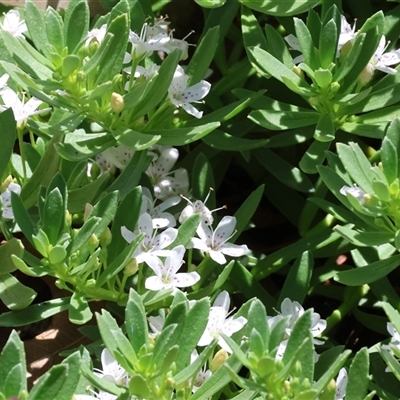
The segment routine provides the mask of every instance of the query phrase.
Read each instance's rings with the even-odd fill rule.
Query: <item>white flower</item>
[[[137,59],[141,59],[149,56],[155,51],[164,51],[165,53],[169,53],[168,49],[165,45],[169,42],[170,38],[165,32],[161,32],[153,36],[151,35],[149,36],[147,32],[148,28],[148,24],[144,24],[141,31],[140,36],[131,30],[129,36],[129,41],[132,45],[132,51]]]
[[[200,280],[200,276],[197,272],[181,273],[176,272],[181,268],[183,261],[183,257],[185,253],[185,246],[179,245],[170,251],[170,254],[166,257],[164,263],[157,257],[146,260],[147,263],[156,275],[146,279],[145,284],[146,289],[154,291],[158,291],[164,289],[172,289],[172,294],[176,293],[179,287],[180,288],[190,287]]]
[[[397,70],[388,66],[400,63],[400,50],[391,51],[387,53],[384,53],[387,47],[386,41],[385,36],[382,36],[379,45],[371,59],[369,63],[373,68],[389,74],[396,74]]]
[[[147,318],[152,334],[150,334],[154,337],[160,333],[161,332],[165,322],[165,318],[164,318],[161,316],[150,316]]]
[[[282,359],[288,343],[288,338],[291,334],[295,324],[304,313],[304,308],[296,301],[292,302],[289,298],[285,298],[281,304],[281,314],[273,317],[267,317],[267,321],[271,331],[276,325],[276,324],[284,318],[290,316],[285,330],[286,336],[279,346],[276,356],[277,359]],[[311,332],[314,344],[320,345],[325,342],[315,337],[318,336],[325,330],[327,324],[326,320],[321,319],[318,313],[312,313]]]
[[[27,26],[24,20],[20,20],[20,16],[18,10],[11,10],[4,14],[4,19],[2,23],[0,23],[0,29],[7,31],[13,35],[14,37],[19,38],[25,39],[23,33],[28,30]]]
[[[178,204],[181,200],[180,196],[175,196],[167,199],[160,203],[159,205],[155,206],[157,199],[153,199],[149,189],[143,186],[142,191],[142,202],[141,207],[140,214],[147,213],[151,216],[153,224],[153,229],[161,228],[174,227],[176,223],[175,217],[170,213],[164,211]]]
[[[106,348],[101,352],[101,357],[102,369],[95,369],[94,373],[101,378],[118,385],[126,386],[128,383],[129,375],[121,365],[117,362]]]
[[[354,21],[353,27],[347,22],[346,18],[342,15],[341,16],[341,31],[339,36],[338,45],[338,51],[348,42],[353,40],[356,36],[357,34],[355,31],[356,26]],[[337,57],[339,56],[338,54]]]
[[[196,109],[191,103],[195,102],[198,103],[209,93],[211,86],[209,82],[203,80],[192,86],[188,87],[188,82],[189,76],[185,74],[183,68],[178,65],[168,91],[170,101],[177,107],[182,107],[187,113],[196,117],[197,118],[202,118],[203,113]]]
[[[163,250],[168,246],[176,239],[178,232],[176,228],[169,228],[157,235],[153,235],[153,223],[149,214],[143,213],[139,218],[137,232],[137,234],[133,233],[124,226],[121,227],[121,234],[128,243],[131,243],[139,233],[144,233],[145,236],[140,246],[132,257],[136,259],[138,263],[144,262],[148,263],[158,256],[166,256],[170,254],[170,250]]]
[[[154,159],[146,171],[146,174],[150,177],[151,181],[154,186],[154,191],[155,197],[161,200],[164,200],[170,197],[188,192],[189,182],[187,170],[180,168],[174,171],[171,171],[179,157],[179,153],[177,149],[168,147],[160,149],[160,155]]]
[[[120,145],[116,147],[111,147],[100,153],[96,155],[96,162],[100,167],[102,171],[110,170],[114,167],[121,169],[124,169],[131,159],[133,155],[134,151],[126,146]]]
[[[220,264],[226,263],[226,259],[224,255],[235,257],[239,257],[246,254],[250,251],[246,245],[236,245],[231,243],[227,243],[234,233],[236,222],[236,218],[231,216],[225,216],[220,222],[215,230],[214,230],[202,221],[196,231],[199,237],[200,238],[192,238],[189,244],[188,248],[195,248],[208,253],[214,261]]]
[[[87,46],[93,41],[91,40],[95,40],[100,44],[102,43],[106,35],[107,31],[107,24],[103,24],[100,28],[95,28],[88,32],[88,34],[85,42],[85,46]]]
[[[347,196],[348,194],[355,198],[362,204],[364,204],[365,200],[365,193],[363,190],[356,186],[343,186],[340,190],[340,194]]]
[[[14,92],[11,88],[7,87],[2,90],[0,94],[3,100],[4,106],[0,106],[0,111],[10,108],[12,108],[14,115],[17,124],[24,125],[27,121],[30,116],[40,114],[48,111],[50,108],[38,110],[37,109],[42,103],[42,101],[32,97],[25,103],[19,99],[18,94]]]
[[[8,219],[14,219],[14,216],[11,204],[11,192],[18,194],[16,195],[20,195],[21,191],[21,187],[17,184],[12,182],[13,183],[10,183],[6,190],[0,195],[2,203],[3,208],[2,217]]]
[[[202,384],[210,378],[212,374],[213,373],[209,370],[204,366],[203,366],[196,376],[192,381],[192,393],[194,393],[200,388]],[[191,355],[190,361],[192,365],[199,356],[196,349],[194,349]]]
[[[220,347],[232,354],[232,351],[220,334],[222,333],[229,337],[234,333],[242,329],[247,322],[247,319],[241,316],[237,318],[233,318],[233,315],[227,318],[230,305],[230,299],[227,291],[222,291],[217,297],[213,305],[210,309],[209,317],[207,325],[198,343],[198,346],[206,346],[216,339]]]
[[[345,398],[348,379],[348,377],[347,372],[345,368],[341,368],[339,371],[338,376],[336,380],[336,387],[335,400],[342,400]]]

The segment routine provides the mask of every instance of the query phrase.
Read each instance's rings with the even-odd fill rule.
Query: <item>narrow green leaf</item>
[[[16,123],[12,109],[13,108],[8,108],[8,109],[0,113],[0,121],[2,140],[2,144],[0,147],[0,177],[3,177],[12,154],[14,145],[16,138]]]
[[[368,349],[364,347],[357,352],[351,364],[349,371],[348,378],[348,382],[346,388],[346,400],[363,400],[367,392],[368,384],[370,379],[369,374],[369,358]]]
[[[66,250],[69,256],[70,255],[77,251],[84,246],[85,246],[97,227],[101,222],[101,218],[96,217],[92,217],[87,220],[77,233],[69,244]]]
[[[63,20],[58,12],[54,10],[50,5],[45,12],[45,18],[44,20],[46,28],[46,33],[47,39],[50,45],[54,47],[58,53],[61,53],[65,46],[64,33],[64,24]]]
[[[11,310],[20,310],[25,308],[30,305],[36,296],[37,293],[32,289],[22,284],[12,275],[8,273],[0,274],[0,298],[7,307]]]
[[[70,0],[67,9],[65,10],[64,27],[64,35],[68,49],[68,54],[76,53],[79,44],[82,40],[86,38],[88,32],[89,26],[90,13],[88,4],[86,0]]]

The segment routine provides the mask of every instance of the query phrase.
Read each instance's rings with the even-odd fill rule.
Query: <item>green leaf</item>
[[[181,335],[182,340],[179,343],[179,349],[176,360],[176,374],[183,370],[186,366],[190,364],[190,356],[197,345],[206,327],[208,320],[210,305],[208,298],[203,298],[195,303],[194,306],[187,311],[183,329]]]
[[[88,32],[89,26],[90,13],[88,4],[86,0],[70,0],[67,9],[65,10],[64,25],[64,35],[68,49],[68,54],[76,53],[80,44],[80,42],[86,38]]]
[[[313,125],[318,123],[321,115],[313,111],[305,112],[294,112],[286,111],[282,112],[278,111],[262,110],[255,110],[249,114],[248,118],[257,124],[265,128],[272,130],[284,130],[291,129]]]
[[[133,150],[138,151],[146,150],[147,149],[156,143],[160,140],[161,136],[155,134],[153,135],[145,133],[138,132],[131,129],[124,130],[124,132],[115,134],[114,135],[118,143],[126,146]]]
[[[202,138],[202,141],[209,146],[215,149],[226,151],[243,151],[252,150],[258,148],[263,147],[269,143],[269,139],[259,139],[253,140],[234,136],[219,130],[215,130]]]
[[[80,292],[74,292],[71,297],[69,310],[68,317],[72,323],[82,325],[89,321],[93,316],[86,298],[84,294]]]
[[[0,178],[2,178],[6,170],[8,164],[11,158],[16,137],[16,124],[12,108],[8,108],[8,109],[0,113],[0,124],[1,128],[2,144],[0,147]]]
[[[15,366],[20,366],[20,379],[17,385],[7,389],[7,397],[18,396],[23,390],[27,390],[26,373],[26,361],[24,347],[23,343],[14,329],[10,335],[5,345],[2,350],[0,357],[0,393],[6,393],[6,388],[5,384],[10,371],[12,371]]]
[[[369,373],[369,356],[367,348],[363,347],[362,349],[357,352],[351,364],[349,371],[348,378],[348,382],[346,388],[346,400],[363,400],[367,392],[368,384],[370,380]]]
[[[334,124],[330,115],[326,114],[324,114],[319,118],[314,134],[314,138],[319,141],[322,142],[330,142],[334,140],[335,138],[335,129],[336,131]]]
[[[11,310],[20,310],[25,308],[30,305],[36,296],[37,293],[32,289],[22,284],[12,275],[8,273],[0,274],[0,298],[7,307]]]
[[[129,298],[125,310],[125,327],[132,346],[135,352],[138,353],[140,349],[143,345],[148,345],[149,341],[148,324],[146,316],[146,312],[142,302],[141,298],[135,290],[131,288],[129,294]]]
[[[257,20],[254,15],[249,8],[242,5],[241,10],[241,19],[243,40],[245,49],[252,47],[259,47],[268,52],[268,42],[267,44],[268,37],[265,36]]]
[[[96,217],[92,217],[86,220],[86,221],[77,233],[69,244],[66,250],[69,256],[74,253],[80,249],[84,246],[86,246],[88,241],[94,232],[97,227],[101,222],[101,218]]]
[[[314,263],[313,257],[311,252],[306,251],[299,257],[298,257],[293,265],[290,269],[286,279],[279,297],[278,304],[280,304],[287,296],[293,301],[297,301],[302,304],[308,292],[312,274]]]
[[[193,185],[192,189],[194,198],[204,201],[207,197],[209,195],[207,202],[209,210],[215,208],[215,195],[212,191],[210,192],[211,189],[215,188],[215,182],[213,174],[211,165],[208,160],[206,156],[201,152],[196,158],[193,166],[192,175],[192,179]]]
[[[187,246],[189,242],[195,235],[197,228],[199,225],[202,217],[202,213],[195,213],[187,219],[179,226],[178,230],[178,234],[174,242],[169,245],[166,249],[171,249],[179,245]]]
[[[55,135],[47,145],[45,153],[30,179],[22,189],[20,196],[26,207],[28,209],[36,203],[40,187],[41,186],[47,187],[59,168],[60,158],[56,151],[55,152],[54,144],[62,140],[62,135]]]
[[[308,174],[314,174],[318,172],[317,167],[321,165],[325,159],[326,155],[325,153],[329,148],[331,143],[327,141],[322,141],[314,140],[311,144],[300,160],[299,165],[300,169],[304,172]]]
[[[254,298],[250,306],[247,316],[247,321],[246,328],[250,334],[250,336],[255,335],[257,341],[261,341],[262,345],[260,344],[257,348],[266,350],[268,348],[269,334],[270,334],[269,327],[265,322],[267,318],[266,310],[264,304],[258,298]],[[250,350],[253,346],[252,343],[252,339],[250,339]],[[260,354],[255,353],[260,357],[265,354],[259,353]],[[258,333],[258,335],[252,334],[253,331]]]
[[[336,58],[337,45],[338,41],[338,29],[334,19],[330,19],[322,28],[319,40],[319,55],[321,68],[329,68],[332,62],[335,62]]]
[[[16,268],[12,260],[11,256],[14,255],[18,257],[22,257],[24,251],[24,247],[22,243],[19,239],[13,238],[0,245],[0,258],[1,262],[0,269],[0,276],[3,274],[13,272]]]
[[[63,391],[58,395],[57,400],[71,400],[71,397],[76,393],[79,382],[81,378],[81,367],[82,359],[79,351],[76,351],[63,360],[62,363],[68,366],[68,373],[67,378],[63,386]]]
[[[49,44],[55,48],[58,53],[61,53],[65,46],[64,33],[64,23],[59,13],[54,10],[50,5],[45,11],[45,17],[44,21],[46,30],[46,34]]]
[[[119,253],[105,269],[99,277],[96,284],[99,287],[103,285],[124,269],[126,265],[130,262],[134,253],[137,249],[144,237],[144,233],[140,233],[129,245],[127,245],[121,253]]]
[[[70,297],[66,298],[60,298],[37,304],[32,305],[22,310],[7,312],[0,315],[0,326],[5,327],[17,327],[26,325],[34,323],[50,317],[63,311],[68,309],[69,305]]]
[[[49,52],[50,46],[48,37],[46,33],[46,28],[43,16],[43,12],[39,11],[39,10],[35,3],[31,0],[27,0],[25,4],[25,16],[26,24],[28,28],[30,37],[34,44],[36,48],[40,51],[47,57],[49,56]]]
[[[114,191],[107,194],[103,197],[95,204],[88,217],[89,218],[93,217],[97,217],[100,219],[100,223],[98,224],[93,232],[99,238],[103,232],[108,226],[114,218],[116,212],[118,207],[118,199],[119,195],[118,191]]]
[[[11,202],[15,220],[27,239],[33,244],[32,236],[36,233],[36,227],[26,209],[22,201],[21,197],[13,192],[11,194]]]
[[[69,368],[68,365],[59,364],[52,367],[47,373],[40,377],[28,396],[27,400],[39,400],[45,398],[50,398],[55,399],[61,397],[65,389],[64,385],[67,379],[68,372]]]
[[[258,149],[253,152],[256,158],[262,166],[266,169],[280,181],[286,185],[298,191],[306,193],[312,193],[314,190],[313,185],[309,178],[302,172],[298,168],[291,165],[289,163],[269,149]]]
[[[383,138],[381,149],[381,160],[383,168],[383,171],[387,179],[390,185],[398,176],[399,166],[399,157],[396,145],[397,139],[395,144],[388,135]],[[400,122],[397,118],[392,124],[397,124]]]
[[[307,11],[311,9],[320,3],[320,0],[310,0],[306,2],[302,0],[288,0],[283,2],[280,0],[240,0],[241,3],[248,7],[252,9],[268,15],[281,16],[285,17],[302,13]]]
[[[266,23],[265,28],[265,34],[267,42],[268,47],[267,51],[273,56],[281,62],[290,69],[293,67],[293,60],[286,43],[283,38],[280,32],[274,27]]]
[[[197,45],[196,50],[189,63],[189,64],[185,70],[185,73],[190,77],[188,81],[188,86],[193,85],[201,81],[206,74],[209,66],[212,61],[219,42],[219,26],[215,26],[207,31],[200,41],[199,45]]]
[[[389,303],[385,301],[382,301],[382,307],[387,315],[389,319],[397,331],[400,329],[400,316],[398,311]]]
[[[314,70],[318,68],[317,58],[316,57],[313,40],[309,31],[305,23],[301,19],[297,18],[293,18],[294,22],[294,25],[296,33],[296,37],[298,40],[301,52],[307,65]]]
[[[112,240],[110,244],[107,248],[108,252],[108,263],[111,263],[115,258],[125,248],[127,244],[126,240],[121,236],[121,227],[124,226],[128,229],[133,232],[139,217],[142,201],[142,188],[139,186],[129,192],[117,207],[116,213],[111,227]]]
[[[80,58],[76,55],[74,54],[70,54],[63,58],[63,63],[61,73],[62,77],[65,78],[69,76],[71,74],[80,66],[81,62]]]
[[[335,280],[346,285],[351,286],[357,286],[374,282],[388,275],[392,271],[398,267],[400,263],[400,255],[396,255],[386,259],[377,261],[370,264],[366,266],[348,270],[344,271],[336,272]]]
[[[55,188],[47,194],[45,201],[43,218],[42,222],[44,231],[47,235],[51,244],[54,246],[58,241],[59,235],[63,224],[65,219],[64,200],[59,189]]]

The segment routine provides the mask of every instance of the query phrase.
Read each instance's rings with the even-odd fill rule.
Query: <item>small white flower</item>
[[[170,38],[165,32],[161,32],[153,36],[147,34],[148,26],[147,24],[144,24],[141,31],[140,36],[131,30],[129,36],[129,41],[132,45],[132,51],[137,59],[141,59],[149,56],[155,51],[164,51],[165,53],[169,53],[168,49],[165,45],[169,42]]]
[[[277,323],[286,317],[290,316],[285,331],[286,334],[284,340],[279,344],[276,359],[282,359],[288,343],[288,340],[297,321],[305,312],[304,308],[296,301],[292,302],[289,298],[285,298],[281,304],[281,314],[273,317],[267,317],[267,322],[271,331],[275,327]],[[312,313],[311,332],[314,344],[319,345],[323,344],[325,341],[315,338],[318,336],[324,331],[327,325],[326,320],[321,319],[318,313]],[[315,359],[317,362],[318,355]]]
[[[178,271],[181,267],[183,262],[183,257],[185,253],[185,246],[179,245],[170,251],[170,254],[166,257],[164,263],[157,257],[146,260],[146,262],[156,275],[146,279],[145,284],[146,289],[154,291],[158,291],[164,289],[172,289],[172,294],[176,293],[179,288],[184,288],[192,286],[200,280],[200,275],[196,272],[182,273],[178,273]]]
[[[11,10],[4,14],[4,19],[2,23],[0,23],[0,29],[7,31],[13,35],[14,37],[19,38],[25,39],[23,33],[28,30],[25,20],[20,20],[20,16],[18,10]]]
[[[174,227],[176,223],[175,217],[170,213],[164,211],[176,205],[181,201],[181,197],[177,196],[172,197],[165,200],[159,204],[160,205],[155,206],[157,199],[153,199],[149,189],[143,186],[142,191],[142,202],[141,207],[140,214],[147,213],[151,216],[153,224],[153,229],[161,228]]]
[[[96,155],[96,162],[100,167],[103,172],[111,170],[115,167],[120,169],[124,169],[131,159],[135,151],[123,145],[120,145],[115,147],[111,147],[100,153]]]
[[[209,317],[207,325],[198,343],[198,346],[208,346],[214,339],[218,340],[219,346],[231,354],[233,352],[220,334],[222,333],[229,337],[234,333],[242,329],[247,322],[247,319],[241,316],[235,319],[233,316],[228,317],[230,304],[230,299],[227,291],[222,291],[217,297],[213,305],[210,309]]]
[[[162,200],[181,194],[187,193],[189,186],[189,182],[187,170],[180,168],[174,171],[171,171],[179,157],[178,149],[168,147],[166,148],[161,148],[159,156],[155,158],[146,171],[146,173],[150,178],[151,181],[154,186],[154,193],[156,198]]]
[[[29,117],[33,115],[37,115],[48,111],[50,108],[38,110],[37,109],[42,103],[42,101],[32,97],[25,103],[19,99],[18,94],[8,87],[5,87],[0,94],[3,100],[4,106],[0,106],[0,111],[10,108],[12,108],[16,122],[20,125],[24,125]]]
[[[339,36],[338,45],[338,52],[347,42],[352,41],[356,37],[357,33],[355,31],[356,27],[355,21],[352,27],[343,15],[341,15],[341,31]],[[337,57],[339,56],[338,54]]]
[[[140,263],[144,262],[148,263],[158,256],[166,256],[170,254],[170,250],[163,250],[168,246],[176,239],[178,232],[176,228],[169,228],[157,235],[153,235],[153,224],[150,214],[144,213],[139,218],[137,230],[137,234],[133,233],[124,226],[121,227],[121,234],[128,243],[131,243],[139,233],[144,233],[145,236],[140,246],[134,254],[132,258],[136,258],[137,262]]]
[[[102,43],[106,35],[107,31],[107,24],[103,24],[100,28],[95,28],[88,32],[88,34],[85,42],[85,46],[87,46],[93,41],[91,40],[95,40],[100,44]]]
[[[193,384],[192,389],[192,393],[195,393],[201,386],[206,381],[211,377],[212,373],[210,370],[206,369],[204,365],[193,380],[192,383]],[[192,365],[199,356],[196,349],[194,349],[191,355],[190,361]]]
[[[384,53],[387,47],[386,41],[385,36],[382,36],[379,45],[371,59],[369,63],[373,68],[389,74],[396,74],[397,70],[388,66],[400,63],[400,50],[396,50],[388,52],[389,53]]]
[[[21,191],[21,187],[17,184],[12,182],[3,193],[0,194],[1,199],[3,208],[2,217],[8,219],[14,219],[14,216],[11,204],[11,192],[18,194],[16,195],[20,195]]]
[[[208,81],[203,80],[192,86],[188,87],[188,82],[189,76],[185,74],[183,68],[178,65],[168,91],[170,101],[177,107],[182,107],[187,113],[196,117],[197,118],[202,118],[203,113],[196,109],[191,103],[198,103],[210,92],[211,85]]]
[[[152,331],[151,335],[154,337],[160,333],[161,332],[165,322],[165,318],[164,318],[161,316],[150,316],[147,318],[151,331]]]
[[[214,261],[220,264],[226,263],[226,259],[224,255],[235,257],[239,257],[245,255],[249,252],[247,245],[236,245],[231,243],[227,243],[234,233],[236,222],[236,218],[231,216],[225,216],[220,222],[215,230],[214,230],[202,221],[196,231],[199,237],[200,238],[192,238],[188,247],[189,248],[195,248],[208,253]]]
[[[9,78],[9,75],[7,74],[3,74],[0,78],[0,97],[2,92],[7,86],[7,82]]]
[[[126,386],[128,383],[129,375],[121,365],[117,362],[106,348],[101,352],[101,357],[102,369],[95,369],[94,373],[101,378],[118,385]]]
[[[343,186],[340,190],[340,194],[347,196],[348,194],[352,196],[358,200],[361,204],[364,204],[365,200],[365,193],[363,190],[356,186]]]

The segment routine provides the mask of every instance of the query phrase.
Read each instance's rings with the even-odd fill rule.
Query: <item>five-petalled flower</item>
[[[236,218],[231,216],[225,216],[220,222],[215,230],[214,230],[203,221],[199,225],[196,232],[200,238],[192,238],[189,244],[188,248],[195,248],[209,254],[214,261],[220,264],[226,263],[225,255],[235,257],[239,257],[245,255],[249,252],[247,245],[237,245],[227,242],[234,234],[236,223]]]
[[[20,15],[18,10],[11,10],[4,14],[4,19],[2,23],[0,23],[0,29],[7,31],[15,37],[25,39],[24,34],[28,29],[24,19],[20,20]]]

